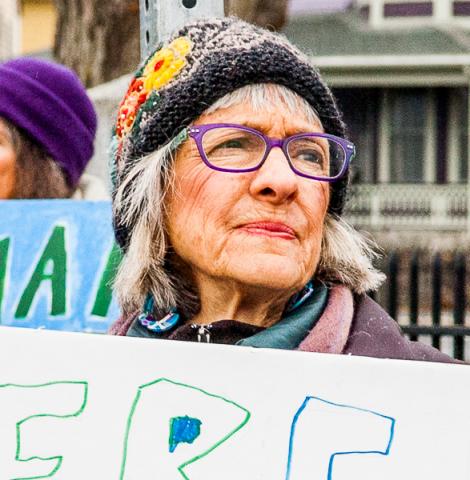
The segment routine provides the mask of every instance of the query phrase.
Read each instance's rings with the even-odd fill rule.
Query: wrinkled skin
[[[223,319],[234,319],[268,327],[277,322],[289,297],[304,286],[315,272],[319,260],[324,222],[329,200],[329,184],[299,177],[291,170],[282,150],[273,148],[260,170],[247,173],[233,173],[219,172],[209,168],[201,160],[194,139],[189,139],[179,148],[175,162],[175,186],[168,199],[168,214],[167,225],[170,241],[177,254],[189,267],[201,299],[201,311],[193,321],[199,323],[209,323]],[[303,132],[323,132],[322,124],[310,122],[300,115],[295,116],[282,106],[273,106],[265,111],[255,111],[248,105],[241,104],[203,115],[193,124],[198,125],[213,123],[233,123],[253,127],[272,137],[281,138]],[[294,235],[265,230],[252,223],[261,221],[269,221],[289,227]]]
[[[16,154],[10,133],[5,124],[0,117],[0,200],[11,199],[13,195],[16,177]]]

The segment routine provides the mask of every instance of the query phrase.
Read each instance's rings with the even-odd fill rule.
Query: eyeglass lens
[[[213,166],[220,169],[235,170],[243,170],[257,167],[264,158],[267,148],[264,138],[256,133],[231,127],[219,127],[207,131],[203,136],[202,145],[207,161]],[[345,154],[341,145],[332,139],[307,135],[288,140],[286,149],[291,163],[295,170],[306,175],[323,178],[333,178],[341,173],[345,160]]]

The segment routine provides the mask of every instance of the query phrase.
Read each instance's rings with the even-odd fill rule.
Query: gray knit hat
[[[235,18],[201,20],[187,25],[173,35],[165,46],[160,45],[136,73],[120,106],[112,148],[112,176],[114,192],[130,169],[143,157],[160,148],[179,135],[213,103],[230,92],[250,84],[273,83],[285,86],[304,98],[317,112],[326,132],[341,137],[345,136],[344,124],[332,94],[306,56],[280,35],[254,26]],[[341,214],[345,200],[348,182],[348,174],[338,181],[331,184],[330,212]],[[123,250],[127,248],[131,233],[115,214],[114,223],[116,238]]]

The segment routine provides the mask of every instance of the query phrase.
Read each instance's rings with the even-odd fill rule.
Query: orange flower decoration
[[[132,127],[138,110],[142,104],[146,101],[148,94],[144,89],[144,82],[142,78],[135,78],[132,82],[120,106],[118,116],[118,122],[116,132],[119,138],[122,138]]]

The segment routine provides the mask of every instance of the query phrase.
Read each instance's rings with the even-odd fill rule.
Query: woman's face
[[[319,258],[325,217],[329,201],[329,183],[316,181],[298,176],[292,171],[281,149],[273,148],[262,167],[257,171],[246,173],[229,173],[216,171],[206,166],[200,157],[194,140],[189,139],[179,148],[175,161],[175,185],[168,198],[168,214],[167,225],[171,244],[179,257],[189,265],[197,281],[201,275],[222,281],[234,282],[251,287],[296,291],[305,285],[315,272]],[[202,115],[194,124],[199,125],[211,123],[232,123],[252,127],[271,137],[282,138],[304,132],[323,132],[320,123],[309,121],[301,115],[292,115],[284,105],[257,112],[247,104],[241,104]]]
[[[16,176],[16,154],[10,132],[5,122],[0,119],[0,200],[10,199],[13,195]]]

